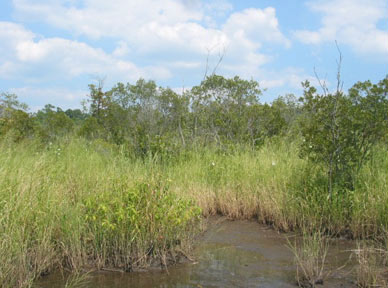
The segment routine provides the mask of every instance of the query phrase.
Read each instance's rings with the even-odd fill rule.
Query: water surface
[[[193,253],[195,261],[176,265],[168,268],[168,271],[160,270],[153,270],[146,272],[118,273],[110,272],[97,272],[92,274],[87,288],[136,287],[142,288],[155,287],[165,288],[170,287],[283,287],[295,287],[295,267],[293,254],[287,246],[286,236],[290,238],[290,235],[279,233],[254,221],[228,221],[220,218],[210,224],[209,228],[199,240]],[[353,247],[352,242],[344,240],[335,240],[331,245],[328,257],[327,266],[332,273],[322,287],[355,287],[349,272],[349,268],[337,269],[347,263],[350,254],[349,250]],[[40,280],[35,287],[44,288],[59,288],[65,286],[65,281],[61,274],[53,274]]]

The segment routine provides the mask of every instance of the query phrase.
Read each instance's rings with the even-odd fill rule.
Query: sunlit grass
[[[102,141],[89,142],[81,139],[62,140],[47,146],[27,141],[18,145],[1,144],[0,161],[0,287],[28,287],[40,275],[62,267],[77,271],[86,266],[98,268],[112,266],[128,271],[138,266],[147,266],[153,261],[159,261],[163,266],[174,260],[179,250],[189,246],[199,228],[199,214],[205,216],[221,214],[233,219],[256,219],[285,231],[295,230],[308,225],[330,235],[341,234],[358,238],[375,238],[388,228],[388,153],[384,147],[376,147],[372,158],[359,173],[354,191],[335,192],[332,200],[328,197],[325,170],[299,157],[298,143],[293,139],[279,139],[268,142],[259,149],[235,146],[227,149],[218,147],[194,148],[160,161],[154,156],[138,159],[130,158],[123,147],[118,147]]]
[[[174,253],[174,248],[185,249],[185,245],[191,241],[199,226],[200,209],[188,200],[182,200],[171,192],[164,180],[155,173],[151,173],[145,166],[120,157],[109,150],[109,146],[96,143],[90,144],[76,140],[71,142],[52,145],[48,147],[38,147],[32,143],[15,147],[2,147],[0,155],[0,228],[2,232],[0,238],[0,287],[27,287],[42,273],[46,273],[55,268],[62,267],[77,271],[84,266],[93,266],[98,268],[113,266],[128,271],[134,268],[146,266],[155,260],[168,259],[173,261],[178,253]]]

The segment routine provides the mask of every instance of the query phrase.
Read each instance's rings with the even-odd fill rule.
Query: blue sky
[[[88,93],[87,85],[103,78],[106,89],[110,89],[116,82],[133,83],[139,78],[154,79],[159,85],[172,87],[178,91],[199,84],[203,78],[208,61],[208,71],[212,72],[221,54],[223,59],[215,72],[228,77],[238,75],[243,78],[257,80],[262,88],[267,88],[260,100],[267,102],[287,93],[302,94],[300,82],[307,79],[316,84],[314,69],[330,88],[334,88],[338,54],[335,44],[336,40],[343,55],[342,72],[344,87],[348,88],[357,81],[371,80],[376,83],[388,74],[388,2],[384,0],[313,0],[309,1],[259,0],[236,1],[220,0],[145,0],[141,1],[123,0],[2,0],[0,4],[0,92],[14,92],[35,111],[48,103],[65,108],[80,107],[80,103]]]

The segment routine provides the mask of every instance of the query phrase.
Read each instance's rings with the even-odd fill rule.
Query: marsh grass
[[[291,188],[290,184],[293,180],[295,171],[303,170],[306,161],[298,158],[295,145],[269,144],[259,150],[254,150],[242,147],[230,153],[226,153],[215,148],[208,148],[197,151],[189,152],[189,161],[183,161],[167,169],[168,178],[174,179],[172,188],[179,194],[193,199],[202,209],[204,215],[222,214],[232,219],[249,219],[254,217],[265,223],[270,223],[282,229],[287,230],[294,224],[293,207],[289,204],[292,199],[290,194]]]
[[[187,252],[190,248],[195,235],[201,227],[200,216],[221,214],[231,219],[246,219],[255,218],[282,231],[302,230],[308,226],[311,231],[322,231],[327,235],[343,235],[356,238],[377,238],[388,226],[388,151],[383,147],[376,148],[371,159],[359,173],[354,191],[334,191],[332,201],[328,199],[326,175],[323,168],[299,157],[299,143],[293,139],[280,139],[267,142],[259,149],[242,146],[226,149],[219,147],[191,147],[170,159],[161,161],[153,156],[140,159],[129,157],[124,148],[99,140],[90,142],[82,139],[64,139],[47,146],[28,141],[15,145],[0,143],[0,262],[0,287],[28,287],[39,277],[57,268],[78,271],[83,267],[114,267],[125,271],[157,263],[166,265],[179,259],[180,251]],[[305,246],[312,248],[318,239],[309,237]]]
[[[225,152],[216,148],[209,147],[187,152],[186,159],[163,168],[167,178],[172,179],[171,188],[178,194],[194,200],[202,209],[204,216],[216,214],[221,214],[232,219],[257,218],[262,222],[272,225],[283,231],[290,231],[301,228],[306,225],[323,226],[327,233],[333,235],[342,235],[353,238],[366,238],[381,234],[382,228],[388,225],[388,186],[388,151],[383,147],[377,147],[373,153],[373,157],[363,168],[358,175],[354,191],[334,190],[332,200],[328,196],[326,171],[319,165],[310,163],[299,157],[298,142],[290,140],[268,142],[258,150],[243,147],[237,148],[231,152]]]
[[[90,279],[91,276],[90,273],[88,273],[77,271],[73,271],[66,280],[64,287],[65,288],[84,288],[88,286]]]
[[[108,145],[91,144],[81,141],[73,141],[68,143],[54,144],[49,147],[40,147],[33,143],[29,145],[16,147],[2,147],[0,155],[0,228],[2,232],[0,238],[0,287],[30,287],[35,279],[57,268],[79,271],[84,267],[115,267],[127,271],[139,267],[146,267],[156,260],[165,265],[167,261],[176,261],[180,250],[184,251],[199,227],[201,210],[189,200],[179,197],[169,190],[168,184],[156,173],[147,171],[145,166],[136,162],[130,162],[111,151]]]
[[[370,240],[366,240],[358,241],[357,245],[357,249],[353,251],[358,263],[358,266],[356,271],[358,287],[366,288],[373,287],[388,287],[388,250],[386,244],[388,239],[386,238],[382,241]]]
[[[293,243],[287,237],[289,249],[293,252],[296,266],[296,281],[299,287],[316,287],[316,285],[323,284],[325,278],[329,275],[330,271],[327,271],[327,267],[325,267],[326,259],[329,247],[329,239],[323,233],[318,230],[313,232],[303,228],[303,233],[300,239],[295,239]]]

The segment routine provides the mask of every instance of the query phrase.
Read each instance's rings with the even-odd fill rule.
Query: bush
[[[201,210],[190,201],[179,200],[176,195],[168,191],[168,187],[159,183],[139,183],[132,187],[127,187],[124,182],[118,181],[115,186],[114,190],[99,194],[92,194],[84,200],[85,214],[85,219],[91,235],[87,244],[93,251],[95,259],[104,259],[105,264],[124,268],[129,271],[135,263],[145,263],[151,259],[165,254],[186,239],[187,233],[191,234],[193,228],[200,218]]]
[[[388,77],[377,84],[372,84],[368,81],[355,84],[349,91],[347,95],[338,90],[333,94],[320,95],[315,88],[310,86],[308,80],[303,84],[305,89],[302,100],[304,104],[303,108],[305,112],[301,122],[301,130],[304,140],[302,147],[303,154],[308,156],[311,161],[323,164],[327,174],[328,184],[328,191],[332,199],[334,189],[342,190],[342,193],[347,190],[353,191],[355,186],[355,177],[369,158],[372,147],[382,139],[387,131],[388,123],[386,112],[388,105]]]

